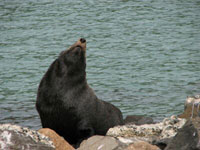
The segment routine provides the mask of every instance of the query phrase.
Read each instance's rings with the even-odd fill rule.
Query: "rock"
[[[173,137],[169,138],[167,138],[161,139],[156,141],[156,140],[152,142],[152,144],[157,146],[158,147],[162,150],[163,150],[167,147],[168,143],[172,140]]]
[[[200,118],[198,117],[195,118],[190,120],[190,122],[191,120],[193,124],[196,129],[197,129],[199,138],[200,138]]]
[[[198,127],[196,126],[197,124],[199,129],[200,124],[200,120],[198,119],[197,123],[196,120],[188,120],[186,124],[179,130],[177,134],[171,141],[165,149],[166,150],[199,150],[200,148],[199,134],[199,130],[195,127]]]
[[[60,137],[56,132],[48,128],[43,128],[39,130],[38,131],[38,132],[50,138],[50,139],[53,143],[56,149],[57,150],[74,150],[74,149],[68,142],[63,139],[65,138]]]
[[[110,128],[107,133],[108,136],[117,137],[117,138],[122,137],[126,138],[126,140],[131,140],[135,141],[140,140],[138,141],[143,141],[147,142],[151,144],[160,143],[161,143],[162,141],[163,146],[168,143],[163,143],[163,142],[167,141],[167,142],[169,141],[165,139],[169,139],[175,136],[180,128],[182,128],[186,121],[185,119],[177,118],[176,116],[172,116],[169,118],[167,118],[162,121],[162,122],[154,124],[147,124],[138,126],[133,124],[129,124],[122,126],[117,126],[113,128]]]
[[[175,136],[175,133],[176,135],[178,129],[179,129],[185,124],[186,120],[184,119],[177,118],[176,116],[172,116],[169,118],[167,118],[162,121],[162,122],[154,124],[147,124],[138,126],[133,124],[123,125],[125,126],[117,126],[108,130],[107,135],[115,137],[129,137],[131,138],[136,137],[140,139],[145,139],[150,142],[152,137],[169,138]]]
[[[133,144],[131,144],[125,149],[128,150],[160,150],[160,148],[156,146],[150,144],[146,142],[140,141],[141,142],[137,142]]]
[[[154,146],[146,142],[135,140],[128,140],[122,137],[118,139],[118,138],[111,137],[107,136],[101,136],[95,135],[97,136],[93,136],[88,139],[83,141],[80,146],[77,150],[158,150],[160,149],[156,146]]]
[[[21,127],[16,125],[6,124],[1,124],[0,127],[0,149],[4,150],[8,149],[21,150],[23,149],[28,150],[54,150],[55,148],[52,142],[45,136],[33,130],[27,129],[29,128]]]
[[[97,136],[93,136],[89,138],[88,139],[83,141],[80,146],[77,150],[113,150],[117,148],[120,144],[115,138],[107,136],[99,136],[95,135]]]
[[[194,118],[198,116],[200,116],[200,110],[199,112],[200,108],[200,95],[195,95],[197,96],[189,97],[188,97],[185,103],[184,109],[184,113],[178,116],[181,118],[185,118],[187,119],[191,118]]]
[[[135,115],[129,115],[131,116],[127,116],[124,121],[126,125],[127,124],[133,124],[138,125],[149,124],[153,124],[154,122],[152,118],[143,116]]]
[[[135,139],[130,139],[122,137],[116,137],[117,140],[122,143],[126,145],[128,145],[132,143],[139,142],[141,140]]]

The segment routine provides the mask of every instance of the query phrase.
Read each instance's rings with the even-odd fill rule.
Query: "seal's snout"
[[[75,44],[75,46],[79,46],[83,48],[84,52],[86,49],[86,39],[84,38],[80,38]]]
[[[85,43],[87,41],[83,38],[81,38],[80,41],[81,43]]]
[[[77,47],[81,47],[83,51],[86,51],[86,39],[84,38],[79,38],[81,39],[77,39],[79,40],[73,44],[69,49],[71,49]]]

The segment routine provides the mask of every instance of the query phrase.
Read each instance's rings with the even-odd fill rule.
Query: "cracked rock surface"
[[[4,124],[0,125],[0,149],[11,149],[20,150],[24,149],[29,150],[54,150],[54,146],[52,142],[46,136],[42,135],[36,131],[23,127],[16,125],[7,124]]]

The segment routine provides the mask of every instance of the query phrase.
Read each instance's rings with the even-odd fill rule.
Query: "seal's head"
[[[66,50],[60,53],[60,57],[63,57],[64,61],[64,62],[66,65],[70,65],[74,64],[74,65],[78,64],[85,63],[85,59],[86,47],[86,40],[83,38],[81,38]]]
[[[86,65],[86,40],[83,38],[81,38],[66,50],[60,53],[59,59],[65,64],[68,69],[66,70],[70,71],[69,70],[73,71],[74,74],[76,70],[76,72],[79,71],[85,71]]]

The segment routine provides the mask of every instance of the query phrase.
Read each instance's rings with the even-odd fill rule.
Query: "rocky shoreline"
[[[199,116],[200,102],[200,95],[193,97],[188,97],[185,103],[185,109],[183,114],[177,116],[173,116],[166,118],[161,122],[155,124],[152,119],[148,117],[140,116],[129,116],[125,119],[127,124],[122,126],[117,126],[108,130],[106,136],[100,136],[96,135],[89,138],[83,141],[80,146],[77,150],[180,150],[200,150],[200,120]],[[29,150],[74,150],[74,148],[54,131],[50,129],[44,128],[37,131],[31,130],[27,128],[9,124],[0,124],[0,149]],[[133,122],[128,121],[132,120]]]

